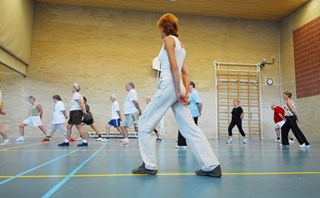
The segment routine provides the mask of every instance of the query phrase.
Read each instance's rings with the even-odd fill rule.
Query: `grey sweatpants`
[[[48,131],[50,133],[49,136],[52,137],[57,129],[59,129],[61,133],[65,136],[66,136],[66,128],[64,123],[56,124],[51,123],[51,125]]]

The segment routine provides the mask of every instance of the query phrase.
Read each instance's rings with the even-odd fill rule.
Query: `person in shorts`
[[[20,137],[15,140],[18,142],[24,142],[24,127],[28,126],[35,127],[39,127],[39,128],[43,133],[46,137],[46,130],[42,124],[42,121],[41,121],[43,113],[42,106],[38,103],[36,101],[35,97],[31,96],[29,96],[28,99],[31,105],[29,109],[28,118],[26,119],[19,125]]]
[[[110,97],[110,101],[112,102],[111,118],[107,125],[106,124],[106,129],[107,137],[105,138],[96,139],[98,140],[106,142],[109,141],[110,128],[113,127],[115,127],[116,128],[118,132],[122,134],[122,131],[120,126],[121,116],[119,102],[118,103],[116,95],[112,94]]]
[[[137,124],[139,117],[140,114],[141,116],[141,111],[138,100],[138,95],[135,89],[135,86],[133,82],[127,82],[125,85],[126,90],[128,93],[125,99],[124,106],[124,120],[121,125],[122,135],[123,133],[124,138],[121,142],[125,145],[129,144],[128,133],[127,127],[128,128],[134,128],[136,132],[138,129]]]
[[[69,146],[69,140],[71,136],[72,132],[72,127],[75,125],[77,129],[82,137],[83,138],[82,143],[81,143],[76,146],[88,146],[87,135],[83,130],[82,124],[82,120],[83,114],[87,114],[84,103],[83,98],[79,92],[80,90],[80,86],[78,83],[74,83],[72,87],[72,91],[73,95],[71,101],[70,100],[71,105],[67,127],[67,131],[66,138],[63,143],[57,145],[60,146]]]
[[[82,126],[87,125],[89,125],[95,132],[99,139],[100,137],[101,139],[101,136],[98,129],[97,128],[94,121],[92,112],[91,112],[89,104],[87,102],[87,98],[85,97],[83,97],[84,102],[87,114],[85,114],[83,115]],[[81,137],[80,137],[81,139],[83,138]]]
[[[10,142],[8,138],[8,134],[6,130],[2,124],[1,123],[0,121],[0,133],[4,140],[0,145],[1,146],[6,146],[10,144]],[[3,111],[4,107],[4,104],[2,100],[2,94],[0,90],[0,116],[2,115],[4,116],[6,114],[4,110]]]
[[[285,123],[284,116],[285,118],[285,113],[284,109],[280,106],[274,105],[275,104],[271,105],[271,108],[274,112],[274,114],[275,130],[277,137],[275,141],[276,143],[280,143],[281,142],[280,135],[280,130]],[[289,143],[294,143],[294,141],[290,133],[289,134]]]

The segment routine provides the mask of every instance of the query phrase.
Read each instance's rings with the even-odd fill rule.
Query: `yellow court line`
[[[66,151],[63,149],[35,149],[32,149],[28,150],[23,150],[25,153],[26,151],[33,152],[45,152],[62,151]],[[20,150],[13,150],[16,149],[23,147],[26,147],[27,145],[26,146],[16,147],[12,147],[7,149],[7,151],[13,151],[17,152],[18,151],[22,151]],[[85,152],[90,152],[97,151],[97,149],[91,149],[93,148],[89,149],[86,148],[80,151]],[[115,151],[123,151],[123,149],[106,149],[106,151],[110,152]],[[137,149],[135,150],[128,150],[125,152],[133,152],[133,153],[140,150]],[[40,144],[42,143],[35,143],[37,144],[33,144],[33,145]],[[5,150],[0,150],[0,151],[4,151]],[[69,148],[72,147],[71,145]],[[45,142],[44,144],[46,144]],[[62,148],[61,146],[60,148]],[[8,150],[9,149],[11,150]]]
[[[243,176],[254,175],[259,175],[257,176],[262,175],[316,175],[320,174],[320,172],[231,172],[227,173],[223,173],[223,175],[228,175],[235,176],[239,175]]]
[[[20,146],[16,146],[12,147],[10,145],[8,146],[4,149],[0,149],[0,153],[2,151],[21,151],[19,150],[15,150],[13,149],[25,148],[23,147],[28,147],[36,145],[45,144],[50,143],[48,142],[39,142],[37,143],[24,145]],[[55,141],[49,141],[52,142],[57,142]],[[34,150],[37,151],[41,151],[39,150]],[[23,144],[25,143],[20,143]],[[27,149],[26,151],[28,151]]]
[[[223,173],[223,176],[255,176],[274,175],[319,175],[320,173],[320,172],[227,172]],[[125,177],[140,176],[144,176],[146,175],[138,174],[133,174],[130,173],[126,174],[82,174],[74,175],[71,177],[78,178],[99,177]],[[17,178],[63,178],[68,176],[66,175],[24,175],[20,176],[17,176]],[[184,173],[180,173],[176,172],[178,173],[158,173],[157,176],[193,176],[196,174],[194,173],[187,173],[189,172]],[[1,176],[0,174],[0,179],[5,179],[13,177],[14,176]]]
[[[43,144],[43,142],[39,142],[39,143],[30,144],[21,146],[10,147],[10,146],[4,149],[1,149],[0,152],[2,151],[6,151],[10,150],[8,151],[15,149],[27,147],[36,145]]]
[[[23,152],[64,152],[67,151],[63,149],[59,150],[53,149],[51,150],[23,150]],[[81,152],[94,152],[97,150],[81,150]],[[21,150],[9,150],[12,152],[21,152]]]

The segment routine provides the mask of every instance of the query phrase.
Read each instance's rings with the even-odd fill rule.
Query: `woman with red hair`
[[[159,20],[157,24],[162,38],[164,42],[163,46],[160,51],[158,58],[161,64],[161,73],[158,88],[153,98],[146,108],[139,119],[138,126],[139,133],[138,134],[140,153],[143,161],[142,165],[132,171],[135,174],[143,174],[154,175],[157,173],[156,156],[156,144],[155,137],[152,132],[153,130],[170,107],[172,108],[178,126],[181,133],[186,139],[191,149],[201,166],[201,169],[197,170],[195,174],[203,176],[222,177],[221,168],[217,159],[207,139],[202,131],[194,122],[188,106],[189,91],[190,83],[188,70],[185,63],[186,52],[184,47],[178,38],[179,37],[178,26],[178,19],[172,14],[164,14]],[[183,85],[180,81],[180,74],[182,74]]]

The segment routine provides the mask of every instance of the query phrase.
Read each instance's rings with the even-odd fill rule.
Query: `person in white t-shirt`
[[[50,128],[48,132],[47,137],[42,140],[44,142],[50,141],[50,138],[52,138],[56,130],[59,129],[61,133],[65,136],[66,136],[65,119],[67,119],[67,116],[65,106],[60,96],[58,95],[54,95],[53,97],[52,95],[53,101],[55,104],[53,116],[53,120],[51,124]]]
[[[83,130],[82,125],[82,120],[83,114],[87,114],[83,99],[80,93],[79,94],[80,89],[80,85],[76,83],[74,83],[72,89],[73,96],[72,97],[71,102],[70,100],[71,105],[69,118],[67,126],[67,131],[66,138],[63,143],[57,145],[60,146],[69,146],[69,140],[71,136],[72,131],[72,127],[75,125],[80,134],[84,141],[76,146],[88,146],[87,135]]]
[[[110,120],[106,126],[106,130],[107,136],[106,138],[100,138],[96,140],[100,141],[109,141],[110,128],[113,127],[114,127],[122,134],[121,128],[120,125],[120,121],[122,120],[120,110],[119,101],[118,103],[116,95],[112,94],[110,97],[110,100],[112,103],[111,119]]]
[[[43,133],[46,137],[46,130],[42,124],[42,121],[41,121],[43,113],[42,106],[38,103],[36,101],[35,97],[29,95],[28,100],[31,104],[31,105],[29,109],[28,118],[26,119],[19,125],[20,137],[15,140],[18,142],[24,142],[24,127],[29,126],[35,127],[39,127],[39,128]]]
[[[2,124],[1,123],[0,121],[0,133],[4,140],[0,145],[1,146],[6,146],[10,144],[10,142],[8,138],[8,134],[6,130]],[[4,105],[2,99],[2,94],[0,90],[0,116],[2,115],[4,116],[6,114],[4,110],[2,109],[4,109]]]
[[[124,138],[122,141],[125,146],[129,143],[128,134],[127,128],[132,128],[133,126],[136,132],[138,129],[137,127],[137,123],[139,119],[139,115],[141,115],[141,111],[138,100],[138,95],[135,89],[135,86],[133,82],[127,82],[125,85],[126,91],[128,91],[128,93],[125,99],[124,104],[124,113],[125,117],[124,120],[121,125],[121,128]]]

